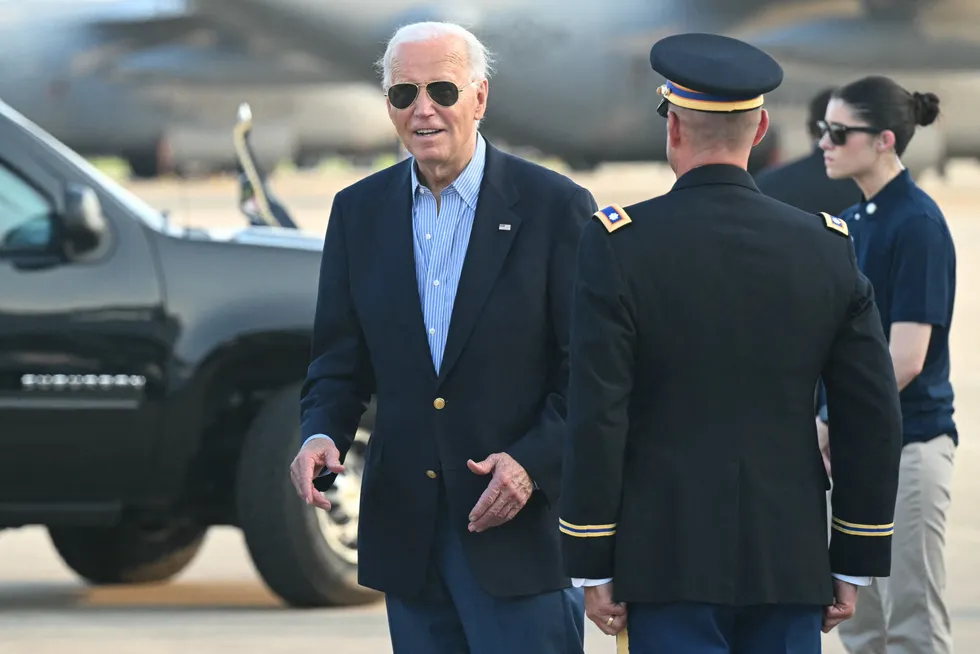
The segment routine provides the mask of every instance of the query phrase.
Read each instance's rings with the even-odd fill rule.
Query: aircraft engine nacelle
[[[862,0],[862,6],[866,14],[870,17],[877,19],[900,20],[913,20],[923,12],[944,0]]]

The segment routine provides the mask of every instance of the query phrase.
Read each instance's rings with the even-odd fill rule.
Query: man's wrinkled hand
[[[344,467],[340,462],[340,453],[336,446],[331,440],[324,438],[312,439],[302,447],[290,465],[290,475],[291,481],[299,497],[305,502],[326,510],[331,509],[331,504],[313,484],[314,480],[325,468],[337,474],[344,472]]]
[[[627,609],[625,603],[618,603],[613,601],[613,582],[584,588],[585,604],[585,613],[604,634],[615,635],[627,626]]]
[[[533,491],[533,482],[523,467],[507,453],[494,453],[481,462],[467,461],[467,465],[472,472],[479,475],[493,475],[488,486],[471,511],[469,517],[469,531],[474,532],[481,532],[509,521],[523,508]]]
[[[818,444],[821,454],[827,475],[831,477],[830,445],[829,440],[829,426],[817,417],[816,424],[818,439]]]
[[[835,601],[833,605],[824,608],[822,626],[823,633],[828,633],[841,623],[853,616],[856,609],[858,591],[858,587],[853,584],[835,578],[833,581],[834,587]]]

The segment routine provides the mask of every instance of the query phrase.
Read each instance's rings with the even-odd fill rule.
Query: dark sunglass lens
[[[434,102],[445,107],[449,107],[453,105],[457,102],[459,95],[459,90],[455,83],[447,81],[440,81],[429,84],[427,88],[428,93]]]
[[[397,109],[404,109],[411,105],[414,101],[418,92],[418,88],[414,85],[410,84],[395,84],[388,89],[388,98],[391,104]]]
[[[828,135],[831,143],[840,146],[846,142],[847,130],[842,126],[828,124],[822,120],[817,123],[822,134]]]

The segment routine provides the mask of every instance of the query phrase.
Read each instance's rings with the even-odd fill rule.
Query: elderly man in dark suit
[[[583,653],[584,607],[563,570],[558,522],[572,274],[580,231],[597,207],[590,193],[563,176],[495,149],[477,130],[488,100],[486,51],[471,33],[453,25],[425,23],[406,26],[394,34],[382,62],[389,115],[412,157],[342,190],[335,199],[325,237],[311,361],[301,400],[304,443],[290,470],[298,492],[310,504],[330,506],[313,485],[314,475],[338,474],[369,396],[377,394],[377,414],[362,481],[358,548],[360,584],[385,592],[394,653],[551,654]]]

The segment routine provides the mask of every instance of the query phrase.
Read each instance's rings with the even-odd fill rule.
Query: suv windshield
[[[0,113],[23,129],[38,141],[73,166],[79,169],[152,228],[162,232],[167,231],[167,222],[161,213],[107,175],[8,105],[0,100]]]

